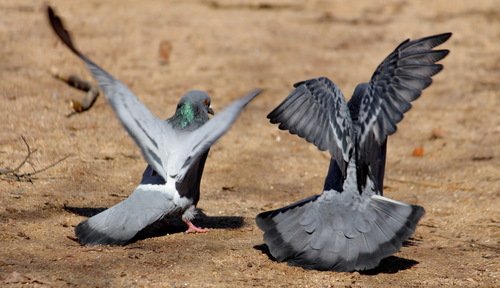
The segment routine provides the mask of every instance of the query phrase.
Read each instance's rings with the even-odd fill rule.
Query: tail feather
[[[417,223],[425,212],[422,207],[395,201],[381,196],[376,195],[365,199],[367,205],[355,204],[346,205],[337,199],[325,201],[322,197],[309,198],[308,201],[301,201],[281,209],[259,214],[256,219],[258,227],[264,231],[264,240],[268,246],[271,254],[279,261],[287,261],[290,265],[299,266],[309,269],[343,271],[364,270],[376,267],[382,259],[391,255],[399,250],[404,242],[414,233]],[[308,223],[314,223],[315,229],[308,231]],[[359,233],[352,233],[355,229]]]
[[[291,218],[287,215],[295,213],[300,209],[295,209],[303,205],[305,205],[312,201],[316,200],[319,195],[316,195],[309,197],[279,209],[264,212],[260,213],[256,219],[256,222],[259,228],[263,230],[267,230],[273,228],[275,225],[275,221],[281,222],[282,218],[283,219]],[[306,210],[301,210],[298,212],[302,213]],[[290,210],[289,214],[284,213]]]
[[[75,233],[78,239],[79,243],[86,245],[122,245],[126,243],[129,239],[116,239],[106,234],[101,232],[97,229],[92,227],[87,220],[85,220],[77,225],[75,229]]]
[[[261,213],[256,218],[256,222],[259,228],[264,231],[268,231],[269,232],[264,234],[264,240],[268,245],[270,247],[281,247],[281,249],[271,252],[274,258],[279,261],[283,261],[294,251],[293,247],[287,245],[286,243],[291,241],[294,239],[306,239],[303,237],[296,237],[295,233],[303,233],[303,231],[294,227],[296,223],[296,219],[300,219],[303,213],[308,210],[304,209],[299,209],[305,205],[308,205],[318,197],[316,194],[315,196],[307,198],[282,208]],[[297,248],[298,246],[302,250],[308,243],[304,241],[295,243]],[[277,230],[285,231],[284,235]]]
[[[125,244],[133,238],[139,231],[168,214],[174,213],[178,210],[176,207],[165,193],[137,188],[128,198],[112,207],[80,223],[75,229],[75,233],[80,243],[87,245],[121,245]]]
[[[132,219],[138,215],[130,215],[124,207],[128,203],[120,202],[120,203],[84,221],[79,224],[75,229],[75,233],[80,243],[87,245],[123,245],[135,236],[143,227],[134,223],[134,219]]]

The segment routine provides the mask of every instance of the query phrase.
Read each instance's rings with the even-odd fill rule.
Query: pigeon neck
[[[174,118],[178,119],[178,123],[175,123],[181,128],[185,128],[194,121],[195,115],[194,110],[191,104],[189,103],[183,103],[176,111]]]
[[[178,128],[183,129],[189,128],[194,125],[193,129],[198,127],[207,120],[203,121],[202,117],[198,117],[195,107],[190,103],[187,102],[182,104],[177,109],[175,114],[172,118],[173,126]]]

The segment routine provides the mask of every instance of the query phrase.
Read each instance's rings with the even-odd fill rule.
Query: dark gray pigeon
[[[332,157],[323,192],[280,209],[259,214],[256,219],[258,227],[264,231],[264,239],[272,256],[280,261],[310,269],[342,271],[364,270],[376,267],[382,259],[398,251],[402,245],[414,232],[417,224],[424,213],[423,207],[403,203],[382,196],[387,136],[393,134],[404,113],[411,108],[411,102],[418,98],[424,89],[432,83],[431,77],[442,70],[442,65],[434,63],[446,57],[449,50],[431,50],[448,40],[451,32],[410,41],[404,41],[378,66],[369,83],[359,83],[347,105],[339,88],[328,79],[323,77],[300,82],[294,85],[296,89],[276,108],[267,116],[272,123],[280,123],[279,128],[303,138],[317,146],[321,150],[329,150]]]
[[[105,95],[122,124],[140,148],[148,164],[141,183],[127,199],[79,224],[75,230],[79,242],[83,244],[125,244],[145,227],[166,216],[179,215],[188,226],[187,232],[206,232],[206,230],[196,227],[191,221],[195,215],[195,208],[199,199],[201,177],[209,149],[230,127],[245,106],[260,93],[260,89],[254,90],[244,97],[231,103],[228,107],[209,120],[208,114],[214,114],[210,107],[210,97],[203,91],[191,91],[181,98],[174,115],[166,121],[159,119],[150,112],[127,87],[76,49],[72,42],[69,32],[65,29],[61,20],[55,13],[52,8],[48,6],[48,17],[54,31],[69,49],[82,59],[99,84]]]

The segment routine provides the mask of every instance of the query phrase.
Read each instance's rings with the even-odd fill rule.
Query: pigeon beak
[[[214,115],[214,110],[210,107],[208,107],[208,113],[212,115]]]

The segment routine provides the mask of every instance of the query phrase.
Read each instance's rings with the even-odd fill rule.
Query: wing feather
[[[402,43],[378,66],[371,79],[368,88],[361,101],[358,118],[358,143],[363,146],[370,133],[374,133],[375,138],[380,145],[384,142],[387,136],[395,132],[397,123],[403,119],[402,114],[410,109],[410,103],[419,97],[424,89],[432,83],[432,76],[442,70],[442,65],[434,63],[448,56],[449,50],[431,50],[435,47],[445,42],[451,37],[451,33],[446,33],[413,40],[407,40]]]
[[[108,101],[126,130],[140,148],[145,159],[153,168],[156,172],[166,179],[167,174],[164,165],[168,156],[168,149],[164,145],[165,141],[160,141],[171,129],[166,122],[158,118],[121,82],[96,64],[90,59],[79,51],[72,42],[71,35],[65,28],[62,21],[49,5],[48,10],[49,21],[54,31],[57,35],[70,50],[83,60],[103,91]]]
[[[313,144],[321,151],[329,150],[331,155],[337,162],[345,177],[345,173],[346,163],[349,159],[353,145],[351,139],[352,123],[348,108],[343,95],[336,85],[326,77],[321,77],[299,82],[294,85],[295,88],[283,102],[279,105],[267,116],[271,123],[275,124],[279,123],[279,129],[284,130],[288,130],[291,134],[295,134]]]

